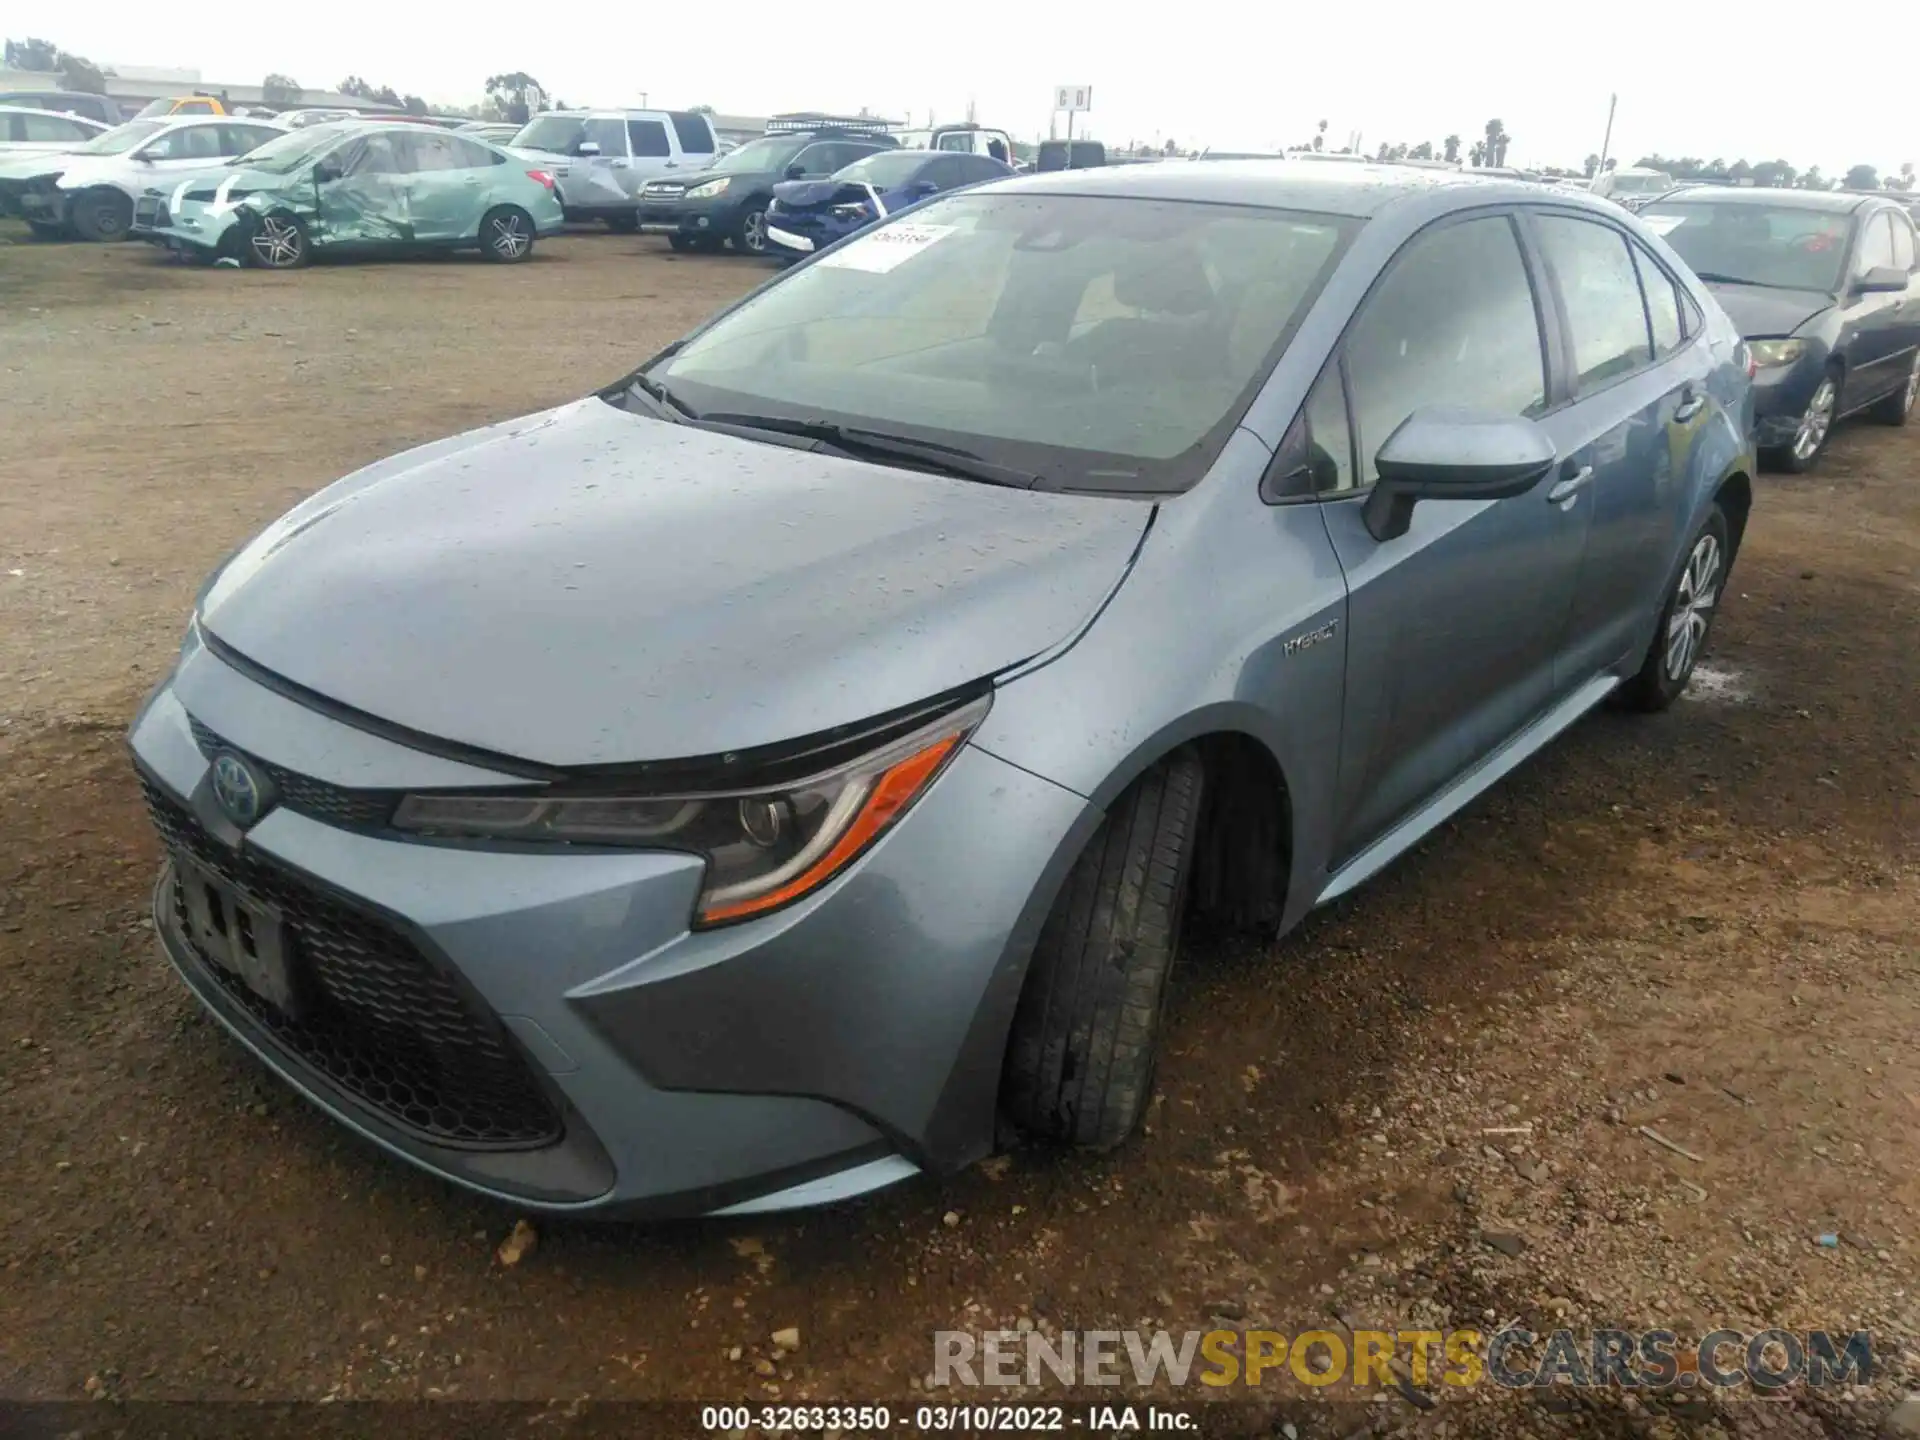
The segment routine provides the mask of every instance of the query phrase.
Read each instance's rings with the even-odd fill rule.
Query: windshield
[[[348,132],[346,127],[335,123],[302,128],[274,137],[245,154],[228,162],[232,165],[279,174],[289,173],[337,142]]]
[[[115,155],[125,153],[165,127],[165,122],[149,120],[133,120],[99,135],[78,149],[76,153],[84,155]]]
[[[784,171],[793,158],[808,143],[809,136],[757,137],[722,156],[706,173],[718,174]]]
[[[1204,474],[1360,223],[1346,218],[1234,206],[1082,196],[975,193],[951,197],[872,230],[786,277],[700,333],[651,373],[695,409],[818,420],[943,442],[1000,466],[1038,476],[1043,487],[1138,493],[1183,490]]]
[[[862,158],[836,172],[833,178],[837,180],[866,183],[883,190],[908,182],[929,158],[926,154],[917,152],[883,151]]]
[[[1613,178],[1612,187],[1616,193],[1638,194],[1663,192],[1674,188],[1674,181],[1665,174],[1640,175],[1616,174]]]
[[[1775,206],[1732,200],[1721,202],[1692,200],[1654,204],[1639,212],[1642,222],[1662,237],[1696,272],[1741,283],[1828,292],[1837,291],[1849,235],[1849,215],[1791,206]]]

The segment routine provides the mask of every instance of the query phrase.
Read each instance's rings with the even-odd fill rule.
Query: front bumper
[[[1754,443],[1761,449],[1781,447],[1792,442],[1815,391],[1826,373],[1827,355],[1810,345],[1799,359],[1791,364],[1761,369],[1753,380],[1754,412]]]
[[[70,207],[70,198],[67,193],[56,189],[33,188],[20,191],[16,201],[20,216],[32,224],[58,227],[66,223]]]
[[[319,1013],[352,1041],[305,1036],[198,949],[171,869],[156,894],[155,921],[174,968],[221,1022],[310,1101],[394,1154],[462,1186],[536,1210],[633,1216],[769,1209],[843,1198],[922,1170],[953,1170],[989,1152],[1004,1032],[1045,900],[1095,820],[1080,797],[970,747],[883,840],[821,892],[775,916],[711,931],[688,931],[702,863],[685,854],[609,851],[519,852],[399,839],[339,798],[404,788],[499,783],[501,776],[411,750],[296,705],[201,650],[191,652],[136,720],[131,746],[170,854],[184,851],[281,915]],[[242,836],[212,802],[208,755],[224,742],[276,775],[286,800]],[[333,1053],[390,1032],[404,1037],[373,1056]]]
[[[668,200],[650,200],[643,195],[637,205],[641,233],[721,240],[733,235],[739,219],[736,206],[729,196],[706,201],[680,199]]]

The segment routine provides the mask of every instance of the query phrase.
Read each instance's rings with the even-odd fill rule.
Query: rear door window
[[[25,114],[16,117],[20,126],[20,139],[30,142],[57,143],[74,143],[90,139],[96,132],[64,116],[48,116]]]
[[[1589,393],[1649,363],[1653,359],[1647,311],[1626,236],[1611,227],[1594,221],[1559,215],[1534,216],[1542,248],[1558,282],[1572,336],[1576,393]]]
[[[681,150],[688,154],[711,154],[714,150],[713,133],[705,116],[691,112],[670,112],[670,119]]]
[[[1637,244],[1631,250],[1646,302],[1652,336],[1655,358],[1662,359],[1677,351],[1685,341],[1685,331],[1676,282]]]
[[[1378,476],[1373,460],[1386,440],[1415,410],[1429,406],[1467,406],[1515,416],[1534,416],[1545,410],[1545,359],[1534,294],[1511,221],[1502,215],[1448,224],[1415,237],[1398,255],[1350,330],[1344,344],[1360,462],[1358,484],[1371,485]]]
[[[635,157],[658,158],[669,157],[672,152],[665,123],[654,119],[630,119],[625,123],[632,153]]]

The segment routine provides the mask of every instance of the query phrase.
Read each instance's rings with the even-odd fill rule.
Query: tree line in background
[[[1672,174],[1676,180],[1779,188],[1912,191],[1917,180],[1912,161],[1883,178],[1873,165],[1856,164],[1836,180],[1824,176],[1817,165],[1802,171],[1782,159],[1757,162],[1654,155],[1642,156],[1635,165]],[[59,75],[64,88],[103,95],[110,71],[38,37],[4,43],[5,67]],[[487,77],[483,106],[450,107],[454,111],[522,124],[538,111],[567,108],[528,73],[515,71]],[[1451,133],[1439,142],[1380,143],[1372,155],[1379,161],[1432,160],[1461,163],[1463,139]],[[428,114],[431,106],[421,97],[351,75],[334,87],[341,94],[417,114]],[[1481,136],[1466,147],[1464,159],[1475,168],[1505,168],[1511,137],[1498,117],[1486,121]],[[262,81],[264,103],[284,108],[302,104],[304,89],[290,76],[273,72]],[[1328,121],[1322,119],[1307,142],[1286,147],[1289,152],[1355,153],[1350,145],[1327,151]],[[1598,154],[1588,154],[1581,170],[1542,167],[1533,172],[1552,177],[1593,178],[1603,164]],[[1181,152],[1170,138],[1159,147],[1136,147],[1137,152],[1173,155]],[[696,110],[711,114],[711,106],[696,106]]]

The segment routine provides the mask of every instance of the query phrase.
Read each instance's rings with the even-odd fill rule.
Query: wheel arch
[[[975,1014],[960,1056],[925,1132],[927,1158],[940,1170],[959,1168],[988,1152],[994,1131],[984,1108],[996,1115],[1000,1083],[1018,1000],[1026,985],[1040,929],[1080,855],[1091,842],[1116,799],[1154,767],[1187,746],[1199,751],[1204,769],[1201,814],[1189,892],[1189,919],[1210,930],[1242,926],[1279,928],[1292,894],[1296,853],[1294,794],[1279,755],[1255,730],[1203,709],[1144,742],[1113,768],[1092,797],[1081,820],[1064,837],[1040,875],[1013,930],[994,981]],[[1244,848],[1265,836],[1276,838],[1282,847],[1278,855],[1249,855]],[[1194,901],[1203,895],[1207,899],[1196,914]]]
[[[1753,493],[1751,476],[1742,469],[1735,469],[1723,477],[1713,494],[1713,500],[1727,514],[1733,550],[1738,553],[1752,507]]]

